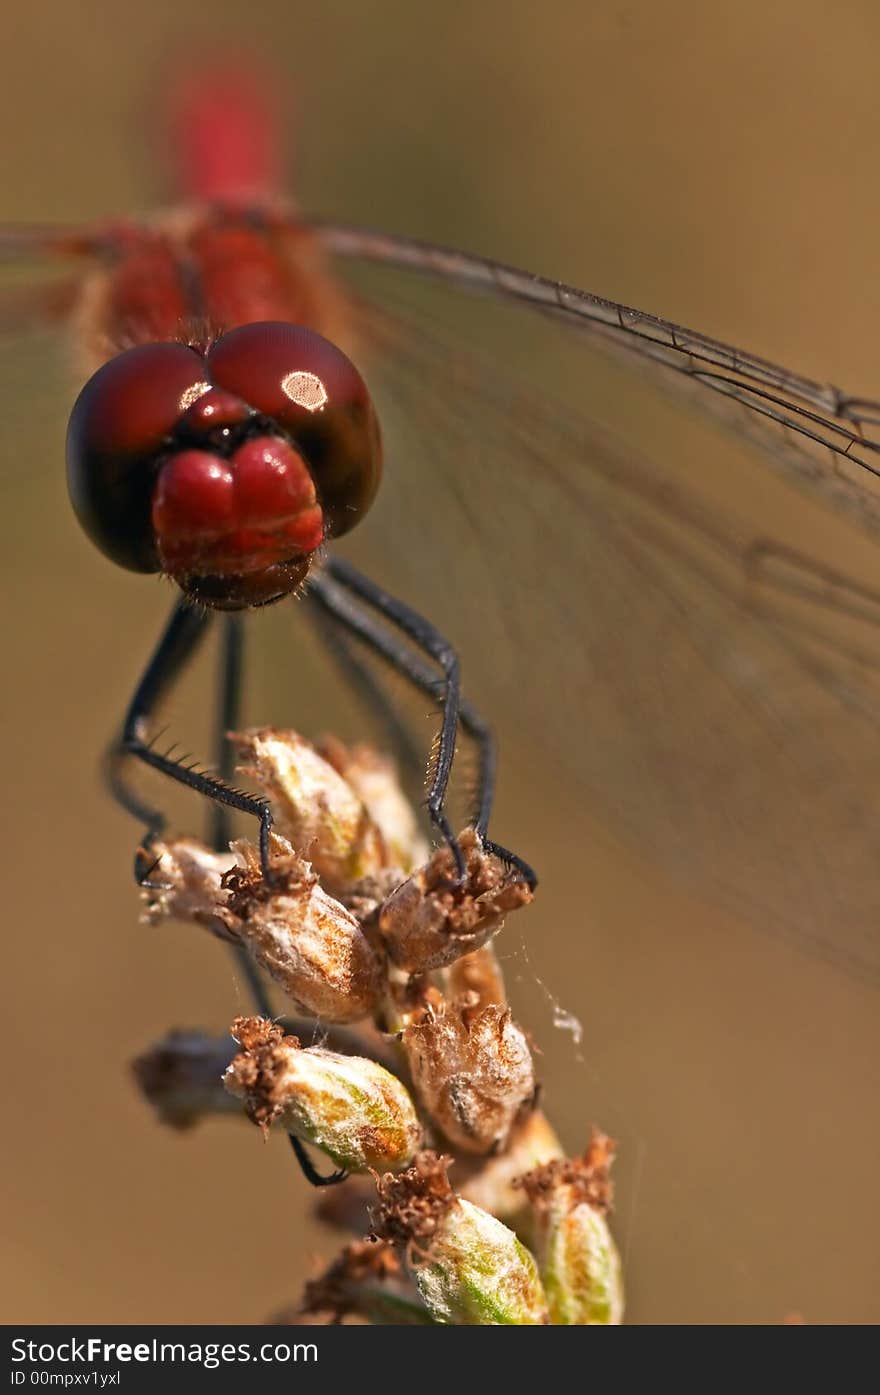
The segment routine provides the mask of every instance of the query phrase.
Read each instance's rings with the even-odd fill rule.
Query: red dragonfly
[[[476,613],[480,642],[468,659],[468,680],[515,711],[520,760],[546,762],[614,828],[688,886],[870,982],[880,979],[880,830],[873,805],[880,774],[876,641],[880,594],[748,514],[748,470],[771,467],[794,502],[803,492],[873,537],[880,534],[880,407],[653,316],[488,259],[380,233],[310,221],[275,193],[276,148],[257,95],[242,84],[220,91],[203,82],[181,99],[177,143],[187,203],[153,218],[77,229],[5,229],[5,257],[67,263],[71,273],[10,296],[7,320],[69,319],[90,377],[71,413],[67,464],[73,505],[90,538],[119,566],[171,576],[182,593],[127,712],[112,779],[118,799],[144,822],[147,848],[164,819],[128,785],[125,763],[134,757],[218,802],[217,838],[230,806],[258,817],[266,872],[270,816],[264,802],[230,786],[224,755],[218,777],[185,766],[150,743],[149,720],[216,615],[223,615],[227,656],[222,723],[235,725],[243,609],[296,595],[440,702],[443,717],[426,806],[439,833],[458,852],[444,804],[460,725],[480,752],[473,823],[487,843],[496,758],[487,720],[461,694],[456,649],[410,602],[435,599],[447,618]],[[650,448],[663,429],[682,439],[682,460],[713,438],[720,453],[741,442],[743,475],[723,480],[728,508],[717,499],[708,456],[705,480]],[[352,541],[381,558],[377,582],[355,568],[334,543],[358,524]],[[638,412],[621,406],[619,380],[639,384]],[[724,432],[684,446],[705,418]],[[633,433],[622,446],[595,419],[607,415],[616,435]],[[489,844],[531,878],[520,856]]]

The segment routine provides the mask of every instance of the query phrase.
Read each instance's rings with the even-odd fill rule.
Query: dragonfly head
[[[301,585],[321,544],[352,529],[371,505],[381,477],[381,442],[377,418],[364,380],[344,354],[315,332],[292,324],[271,322],[245,325],[218,338],[204,354],[182,343],[153,343],[126,350],[101,367],[84,387],[71,414],[67,443],[68,484],[76,515],[95,544],[117,564],[135,571],[167,573],[193,600],[218,609],[239,609],[276,601]]]

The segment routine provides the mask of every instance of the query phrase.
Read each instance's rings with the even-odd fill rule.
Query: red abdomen
[[[205,351],[220,334],[237,326],[262,321],[288,321],[313,329],[353,353],[344,297],[328,272],[326,260],[313,234],[298,221],[294,204],[281,197],[280,97],[270,72],[249,70],[239,54],[203,65],[199,73],[189,72],[172,84],[166,115],[166,147],[173,162],[173,182],[182,206],[145,225],[121,224],[107,242],[113,248],[104,269],[94,276],[83,299],[80,321],[90,372],[121,349],[149,342],[176,340]]]

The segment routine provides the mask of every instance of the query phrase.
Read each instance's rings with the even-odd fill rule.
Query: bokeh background
[[[880,108],[876,74],[880,21],[874,3],[686,4],[480,3],[220,3],[156,2],[145,8],[92,3],[19,8],[8,29],[0,101],[2,218],[64,222],[150,207],[163,191],[150,155],[150,106],[168,56],[198,64],[210,40],[227,39],[273,54],[296,98],[296,188],[306,209],[480,250],[656,312],[876,397]],[[290,1300],[336,1240],[308,1218],[313,1199],[280,1142],[264,1149],[253,1129],[219,1120],[180,1138],[160,1128],[131,1086],[125,1063],[172,1024],[224,1028],[246,999],[221,947],[185,927],[144,928],[129,873],[135,830],[101,792],[95,765],[162,619],[167,589],[114,571],[86,545],[68,515],[62,472],[63,413],[71,395],[57,353],[34,336],[3,350],[4,872],[5,1037],[1,1317],[8,1322],[258,1322]],[[795,1311],[811,1322],[877,1321],[877,992],[699,906],[602,827],[601,810],[563,809],[508,767],[501,835],[553,868],[530,919],[504,946],[518,1011],[540,1040],[549,1111],[574,1150],[594,1119],[621,1140],[616,1227],[625,1259],[632,1322],[778,1322]],[[208,680],[198,673],[173,715],[197,740]],[[305,729],[325,719],[328,697],[299,689],[293,719]],[[275,666],[263,656],[250,698],[253,718],[265,692],[279,705]],[[559,855],[558,820],[580,819],[577,859]],[[560,1005],[584,1024],[581,1045],[552,1025]]]

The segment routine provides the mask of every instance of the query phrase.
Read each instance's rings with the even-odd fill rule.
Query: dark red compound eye
[[[69,491],[79,520],[98,547],[117,564],[139,571],[167,571],[193,599],[224,609],[267,603],[297,588],[307,574],[312,557],[325,539],[348,531],[366,513],[379,485],[382,449],[377,419],[365,384],[346,356],[318,334],[292,324],[270,322],[245,326],[220,337],[206,357],[179,343],[150,344],[126,351],[98,370],[80,394],[69,421],[67,453]]]
[[[364,516],[375,496],[381,477],[381,440],[377,418],[366,384],[348,357],[317,333],[283,321],[246,325],[222,335],[206,358],[211,382],[237,396],[286,432],[307,462],[324,515],[324,537],[335,537],[347,532]]]
[[[131,348],[101,367],[83,388],[72,411],[67,434],[67,472],[70,497],[80,523],[96,545],[117,564],[135,571],[153,572],[161,569],[151,518],[152,494],[161,454],[182,415],[207,388],[205,361],[198,353],[179,343],[158,343]]]

